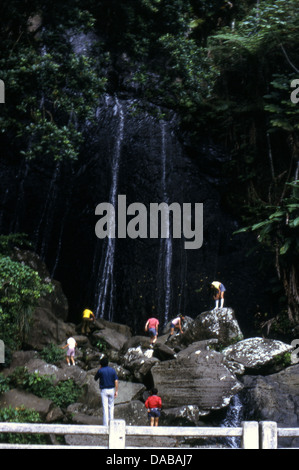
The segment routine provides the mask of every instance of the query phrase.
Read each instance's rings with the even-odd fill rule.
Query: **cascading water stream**
[[[230,404],[228,408],[226,416],[221,425],[224,427],[240,427],[242,420],[243,409],[243,405],[239,396],[238,395],[234,395],[231,400]],[[240,448],[240,438],[234,437],[230,437],[225,439],[228,447],[233,448]]]
[[[97,278],[97,284],[98,288],[96,292],[96,299],[95,297],[96,308],[95,312],[96,316],[104,317],[107,312],[108,314],[107,320],[112,321],[113,317],[114,278],[115,238],[109,237],[105,239],[103,247],[102,256]],[[121,151],[124,133],[124,113],[122,105],[116,97],[113,109],[114,116],[118,116],[119,121],[114,151],[112,155],[111,170],[111,174],[112,178],[109,198],[109,202],[115,208],[116,204]]]
[[[168,227],[168,238],[160,238],[160,245],[158,267],[158,274],[157,278],[159,283],[158,289],[159,295],[159,314],[160,318],[164,318],[164,326],[168,323],[171,303],[171,282],[172,260],[172,235],[170,230],[169,217],[166,218],[168,219],[162,222]],[[169,200],[166,179],[167,162],[166,143],[166,137],[165,122],[161,120],[161,149],[162,171],[162,177],[161,181],[163,198],[163,202],[168,204]]]

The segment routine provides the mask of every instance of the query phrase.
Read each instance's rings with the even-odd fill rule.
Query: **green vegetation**
[[[0,119],[0,131],[15,142],[16,150],[27,158],[68,159],[76,159],[82,142],[82,133],[80,127],[86,119],[92,119],[98,98],[105,88],[106,79],[101,72],[102,61],[106,62],[106,55],[98,58],[76,55],[67,37],[72,31],[83,32],[92,27],[93,19],[89,13],[78,8],[79,2],[48,2],[30,1],[22,4],[17,0],[13,0],[9,5],[1,7],[2,24],[0,28],[1,52],[0,68],[2,80],[9,85],[6,90],[6,104]]]
[[[44,348],[40,353],[41,358],[46,362],[51,364],[55,364],[59,362],[65,358],[65,354],[63,350],[58,346],[52,343],[51,343],[45,347]]]
[[[219,110],[219,116],[227,126],[229,133],[219,124],[219,129],[229,139],[233,157],[229,171],[239,176],[231,179],[236,188],[232,191],[230,203],[242,208],[243,224],[248,226],[240,231],[253,231],[264,248],[265,257],[275,269],[279,285],[270,279],[274,288],[272,293],[278,301],[278,312],[287,312],[290,325],[295,325],[299,318],[299,280],[298,276],[299,256],[299,194],[298,183],[299,160],[298,155],[299,107],[290,101],[291,81],[299,75],[295,65],[296,50],[298,46],[299,15],[296,2],[292,0],[275,2],[267,1],[256,3],[233,29],[226,28],[209,38],[210,49],[221,71],[219,83],[224,91],[224,111]],[[219,101],[215,100],[216,110]]]
[[[76,385],[72,379],[59,382],[56,385],[52,376],[45,375],[41,375],[37,372],[31,373],[24,367],[17,367],[11,375],[7,378],[6,383],[10,388],[17,388],[26,390],[41,398],[52,400],[57,407],[65,408],[70,404],[76,402],[81,392],[80,388]],[[4,382],[1,386],[4,387]]]
[[[99,352],[104,353],[107,351],[107,344],[105,340],[104,339],[101,339],[97,340],[95,345],[97,348]]]
[[[48,292],[50,292],[51,286],[43,283],[36,271],[21,263],[13,261],[8,257],[0,256],[0,261],[1,283],[0,290],[1,294],[0,307],[0,326],[1,336],[7,347],[15,348],[21,345],[30,327],[30,322],[34,308],[37,304],[39,298]]]
[[[12,260],[13,252],[13,246],[23,244],[22,240],[22,236],[16,234],[11,236],[1,236],[0,243],[0,326],[1,338],[4,342],[7,348],[15,349],[21,346],[29,329],[33,311],[37,304],[40,297],[52,291],[52,287],[50,283],[43,282],[38,273],[28,266],[21,262]]]
[[[16,408],[9,407],[7,408],[0,408],[0,421],[3,422],[36,423],[40,423],[41,421],[39,413],[34,410],[29,410],[22,407]],[[44,444],[47,442],[47,438],[45,436],[37,434],[34,435],[17,433],[0,433],[0,442],[15,444]]]

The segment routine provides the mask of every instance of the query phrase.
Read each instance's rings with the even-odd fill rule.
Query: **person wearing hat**
[[[224,304],[224,293],[226,290],[225,286],[220,282],[218,281],[213,281],[211,284],[211,286],[214,291],[214,295],[213,297],[215,301],[215,305],[214,309],[218,309],[219,307],[219,299],[220,301],[220,308],[223,308]]]

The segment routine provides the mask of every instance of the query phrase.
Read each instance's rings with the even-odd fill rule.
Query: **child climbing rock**
[[[146,323],[145,327],[145,331],[149,333],[150,337],[150,347],[154,348],[153,347],[157,340],[159,323],[158,319],[154,318],[149,318]]]
[[[67,344],[61,348],[63,349],[68,348],[66,358],[68,366],[72,365],[75,366],[75,349],[77,345],[77,344],[74,338],[73,337],[70,337],[69,339],[68,337]]]
[[[180,330],[177,332],[183,333],[182,324],[183,319],[184,321],[184,316],[180,314],[180,315],[171,321],[170,328],[170,333],[167,339],[168,342],[172,335],[174,335],[174,331],[176,330]]]
[[[148,415],[150,419],[150,426],[158,426],[162,405],[162,401],[161,397],[157,395],[158,391],[156,388],[153,388],[150,393],[150,395],[145,402],[145,407],[146,407],[148,411]]]

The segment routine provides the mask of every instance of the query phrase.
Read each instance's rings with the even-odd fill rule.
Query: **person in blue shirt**
[[[108,359],[105,357],[100,360],[100,368],[95,375],[94,378],[97,381],[99,378],[99,385],[101,393],[102,404],[103,408],[103,425],[106,426],[108,425],[110,420],[114,418],[114,400],[118,394],[118,378],[116,372],[113,368],[108,366]]]

